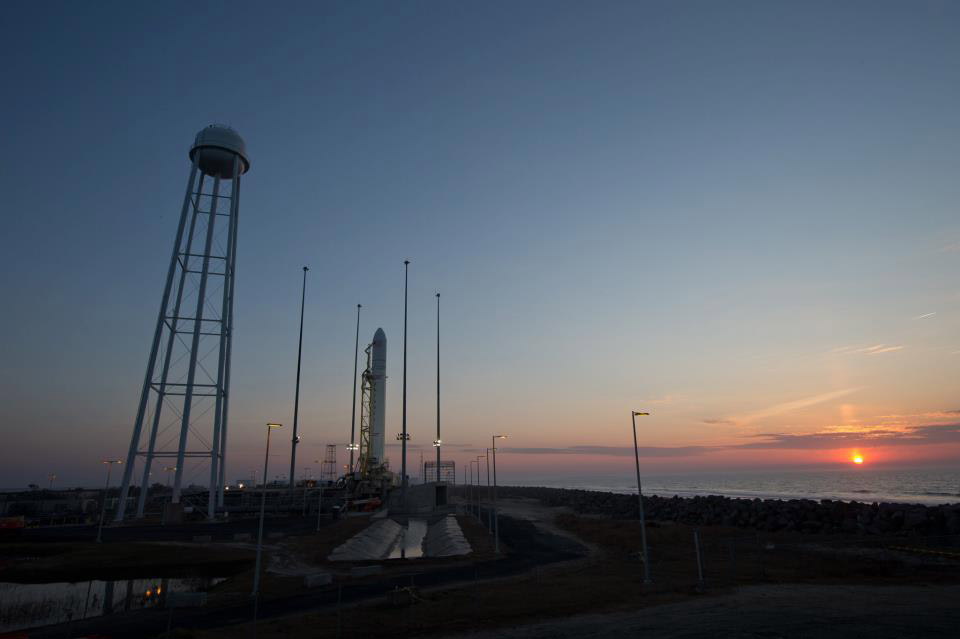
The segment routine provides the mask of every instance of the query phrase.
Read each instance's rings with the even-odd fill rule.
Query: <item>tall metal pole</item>
[[[295,468],[296,448],[299,442],[298,431],[298,419],[300,376],[301,370],[303,329],[305,298],[305,287],[307,271],[309,270],[307,266],[303,266],[303,276],[300,323],[297,366],[295,390],[295,399],[290,468],[290,491],[293,492],[295,488]]]
[[[176,271],[178,254],[184,233],[198,168],[196,156],[194,156],[186,190],[162,297],[150,353],[137,412],[122,483],[121,497],[116,519],[122,521],[134,465],[134,459],[137,453],[148,401],[151,384],[162,335],[165,317]]]
[[[260,580],[260,572],[264,523],[268,468],[270,441],[270,437],[272,429],[281,427],[281,424],[267,424],[267,435],[263,479],[262,494],[256,555],[252,597],[254,602],[253,634],[256,638],[256,626],[257,620]]]
[[[487,496],[488,500],[491,500],[491,492],[490,469],[490,450],[488,447],[486,457],[486,467],[487,489]],[[492,533],[493,529],[492,516],[492,510],[488,510],[488,532]]]
[[[440,292],[436,293],[437,305],[437,361],[436,372],[437,376],[436,383],[437,387],[436,396],[436,472],[436,483],[440,482],[441,448],[440,447],[442,442],[440,428]]]
[[[651,583],[648,549],[647,544],[645,528],[645,520],[640,476],[639,457],[637,441],[636,420],[636,415],[648,415],[648,413],[631,411],[635,452],[636,475],[638,490],[638,496],[639,516],[641,528],[641,539],[644,564],[644,583],[647,584]]]
[[[481,502],[482,495],[481,490],[481,459],[485,456],[477,456],[476,460],[477,468],[476,497],[477,511],[476,513],[478,522],[482,525]]]
[[[322,510],[323,500],[323,485],[321,479],[321,483],[319,489],[318,513],[316,529],[318,533],[320,530]]]
[[[493,468],[493,503],[494,525],[495,554],[499,554],[499,541],[498,520],[497,497],[496,459],[496,439],[499,437],[495,435],[492,438]]]
[[[96,540],[97,544],[102,542],[102,531],[106,508],[106,503],[110,481],[112,466],[115,463],[123,464],[121,460],[105,460],[101,462],[107,465],[108,469],[104,493],[102,508],[100,516],[97,536]]]
[[[195,198],[191,197],[192,205],[192,213],[183,256],[183,266],[180,270],[180,276],[170,321],[171,323],[164,357],[161,369],[160,380],[152,422],[148,437],[147,451],[144,466],[144,482],[149,475],[152,466],[160,418],[167,391],[167,382],[171,359],[174,348],[175,340],[178,336],[178,325],[184,293],[184,287],[189,267],[195,228],[199,213],[199,201],[202,196],[204,183],[204,177],[201,172],[199,179]],[[147,494],[141,492],[138,501],[136,517],[143,518]],[[122,507],[117,514],[117,522],[122,518],[123,512]],[[127,468],[132,470],[132,465]]]
[[[229,302],[226,323],[223,329],[227,333],[225,360],[225,372],[222,389],[223,395],[222,421],[220,443],[220,459],[217,500],[218,506],[223,508],[226,483],[226,472],[225,467],[228,429],[228,414],[230,394],[232,341],[234,321],[234,297],[237,256],[237,232],[239,220],[239,202],[241,183],[241,176],[238,172],[234,178],[233,191],[231,195],[231,234],[228,240],[231,246],[230,251],[231,259],[224,273],[229,273]]]
[[[351,430],[349,451],[349,471],[352,472],[354,465],[354,455],[355,433],[357,383],[359,343],[359,329],[361,304],[357,304],[356,336],[355,337],[355,354],[353,380],[353,394],[351,424]]]
[[[212,198],[208,215],[207,227],[197,299],[187,375],[181,419],[181,426],[178,447],[177,460],[173,491],[171,500],[175,505],[180,502],[182,482],[184,470],[187,439],[191,423],[190,419],[195,389],[195,379],[201,334],[204,325],[203,321],[206,304],[206,291],[209,279],[211,252],[219,199],[220,177],[215,177]]]
[[[211,447],[210,482],[208,496],[208,518],[214,520],[219,496],[219,467],[224,463],[220,442],[226,396],[224,389],[225,367],[228,363],[226,343],[230,339],[229,330],[229,310],[231,301],[228,281],[230,269],[233,261],[232,252],[235,247],[231,240],[236,220],[234,214],[237,202],[237,184],[239,180],[240,157],[235,155],[233,165],[234,178],[231,188],[231,212],[228,225],[227,249],[224,264],[224,278],[222,288],[222,306],[220,318],[221,327],[218,354],[218,368],[215,393],[214,427],[213,438]]]
[[[406,508],[407,478],[407,327],[408,305],[408,272],[409,260],[405,260],[404,319],[403,359],[402,406],[402,484],[401,497],[403,508]]]

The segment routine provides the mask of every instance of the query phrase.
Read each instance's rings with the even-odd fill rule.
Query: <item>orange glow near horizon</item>
[[[858,465],[862,465],[864,463],[864,459],[862,455],[858,452],[854,451],[851,456],[851,460],[854,464]]]

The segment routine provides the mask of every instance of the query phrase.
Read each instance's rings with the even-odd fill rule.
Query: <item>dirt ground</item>
[[[674,638],[725,637],[871,637],[956,637],[960,619],[960,562],[894,552],[874,542],[797,534],[759,536],[741,529],[718,527],[691,528],[681,525],[653,523],[647,528],[653,584],[643,584],[639,522],[576,516],[562,509],[548,508],[533,500],[504,500],[501,512],[581,543],[591,550],[587,557],[535,570],[519,577],[416,592],[414,597],[384,598],[377,602],[273,620],[259,624],[258,637],[292,639],[322,637],[452,637],[475,639],[534,637],[598,637],[646,636]],[[236,635],[238,627],[195,633],[196,638],[217,639]],[[484,530],[466,521],[464,528],[476,535]],[[700,545],[699,571],[694,532]]]
[[[656,637],[660,639],[714,639],[720,637],[782,639],[897,639],[913,637],[956,638],[960,632],[960,586],[831,586],[789,584],[744,587],[733,593],[646,608],[635,612],[581,615],[569,618],[480,632],[446,636],[452,639],[503,639],[527,638],[586,639],[621,639],[625,637]]]

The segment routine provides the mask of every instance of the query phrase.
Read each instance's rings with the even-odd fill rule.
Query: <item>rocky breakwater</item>
[[[819,501],[809,500],[739,499],[720,496],[672,497],[644,496],[645,517],[651,521],[667,521],[693,525],[724,525],[767,531],[798,531],[808,533],[847,533],[871,535],[901,534],[906,535],[960,535],[960,503],[932,506],[914,504],[849,502],[825,500]],[[534,498],[549,506],[565,506],[578,513],[623,518],[636,518],[638,509],[636,496],[604,492],[553,488],[500,486],[497,491],[501,498],[517,497]]]

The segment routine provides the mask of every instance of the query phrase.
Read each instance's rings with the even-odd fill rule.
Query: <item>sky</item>
[[[951,465],[960,460],[960,333],[960,229],[956,172],[960,103],[960,4],[944,1],[761,2],[323,2],[8,3],[0,26],[2,249],[0,412],[6,441],[0,452],[0,487],[44,484],[52,472],[64,486],[102,482],[101,459],[126,455],[189,165],[187,153],[196,131],[211,123],[229,124],[245,138],[252,164],[242,186],[227,478],[245,478],[262,459],[266,421],[292,423],[302,265],[310,266],[306,296],[298,468],[321,456],[324,444],[349,441],[356,304],[362,303],[361,342],[382,326],[388,337],[387,440],[401,427],[404,259],[410,259],[407,387],[412,468],[432,452],[435,423],[435,296],[442,293],[441,357],[443,453],[461,466],[502,432],[497,469],[504,481],[559,473],[632,472],[631,409],[651,412],[637,423],[643,473],[840,466],[857,450],[874,465]],[[277,473],[288,471],[289,432],[270,451]]]

